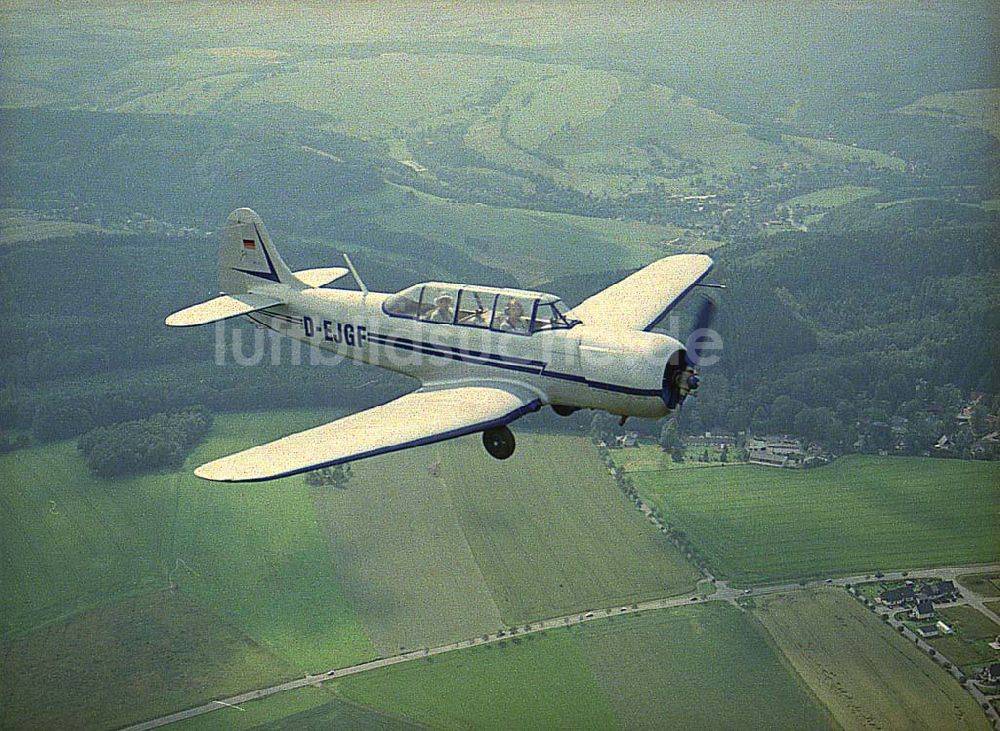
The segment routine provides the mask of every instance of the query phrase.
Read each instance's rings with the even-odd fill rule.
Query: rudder
[[[238,208],[229,215],[224,229],[219,251],[219,290],[226,294],[241,294],[265,284],[287,284],[299,289],[303,285],[296,279],[274,247],[260,216],[250,208]]]

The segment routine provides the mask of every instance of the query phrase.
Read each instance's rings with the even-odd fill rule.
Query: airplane
[[[660,259],[570,309],[555,295],[527,290],[435,282],[418,283],[395,293],[370,292],[346,253],[345,266],[291,271],[276,250],[259,215],[249,208],[238,208],[228,216],[217,257],[220,296],[169,314],[166,326],[189,327],[241,317],[314,347],[417,378],[422,387],[390,402],[199,466],[193,473],[206,480],[230,482],[265,481],[480,432],[486,451],[500,461],[513,455],[516,442],[508,424],[547,405],[563,417],[581,409],[602,410],[621,417],[660,418],[677,409],[698,386],[699,344],[688,347],[673,337],[650,330],[713,269],[712,258],[699,254],[679,254]],[[695,333],[707,331],[715,306],[707,298],[696,316]],[[323,287],[350,274],[359,290]]]

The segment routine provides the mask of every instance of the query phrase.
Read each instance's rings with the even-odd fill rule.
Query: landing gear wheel
[[[515,439],[513,433],[505,426],[501,426],[484,431],[482,437],[484,446],[490,455],[499,460],[504,460],[510,457],[514,453],[515,447]]]
[[[552,407],[553,411],[560,416],[568,416],[574,413],[579,410],[578,407],[564,405],[558,404],[553,404]]]

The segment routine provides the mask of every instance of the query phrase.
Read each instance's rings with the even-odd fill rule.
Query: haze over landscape
[[[187,3],[3,4],[0,19],[0,728],[118,728],[157,719],[180,728],[747,728],[1000,728],[1000,433],[997,364],[1000,317],[1000,85],[994,3],[662,4]],[[547,409],[517,421],[518,452],[504,463],[490,459],[474,435],[272,483],[217,485],[192,476],[198,464],[395,398],[417,383],[368,366],[324,363],[245,324],[168,332],[166,314],[215,294],[218,239],[229,210],[256,209],[292,269],[337,265],[347,251],[372,290],[391,292],[427,280],[528,288],[560,295],[571,306],[642,266],[675,253],[710,253],[723,352],[676,419],[627,421],[586,411],[560,418]],[[679,310],[681,333],[702,299],[697,292]]]

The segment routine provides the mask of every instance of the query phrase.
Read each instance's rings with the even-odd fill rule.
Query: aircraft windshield
[[[562,301],[557,301],[545,304],[540,304],[536,312],[532,328],[532,332],[544,330],[563,329],[567,329],[572,327],[580,322],[579,320],[568,318],[567,315],[568,310]]]
[[[485,287],[474,287],[437,283],[428,283],[413,286],[387,298],[383,305],[385,313],[392,316],[431,322],[489,329],[494,331],[526,335],[541,331],[571,328],[580,321],[567,317],[568,309],[563,302],[550,296],[512,290],[498,290]]]
[[[383,305],[383,309],[387,314],[399,317],[415,318],[419,312],[421,295],[423,288],[422,284],[409,288],[391,296],[386,299]]]

